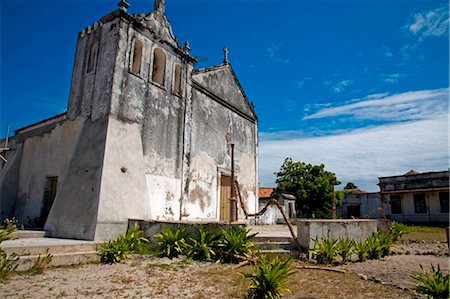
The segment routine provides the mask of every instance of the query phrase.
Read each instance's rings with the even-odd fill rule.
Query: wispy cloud
[[[325,86],[329,87],[332,92],[338,94],[336,93],[340,93],[346,91],[349,86],[353,84],[353,80],[347,79],[345,80],[335,81],[335,82],[328,80],[324,80],[323,83]]]
[[[382,56],[383,55],[387,58],[392,58],[393,54],[390,48],[386,46],[382,46],[381,49]]]
[[[390,95],[378,95],[380,98],[371,98],[367,97],[360,100],[352,100],[347,102],[340,106],[333,107],[322,109],[310,115],[305,116],[304,119],[316,119],[337,116],[349,116],[360,119],[395,121],[421,120],[438,116],[448,112],[448,88],[441,88],[443,89],[413,91]]]
[[[304,77],[306,78],[302,78],[302,79],[297,81],[297,87],[299,90],[303,88],[305,83],[309,80],[313,79],[310,77]]]
[[[278,43],[277,44],[273,44],[270,46],[266,48],[267,54],[269,58],[275,62],[283,64],[288,64],[292,61],[290,59],[282,57],[280,54],[280,49],[282,49],[283,45],[284,44]]]
[[[360,188],[370,191],[378,191],[377,182],[377,177],[382,176],[401,174],[411,169],[419,171],[444,170],[448,167],[448,117],[446,115],[433,119],[380,126],[367,129],[360,129],[337,135],[311,138],[305,137],[292,138],[294,132],[287,132],[271,133],[264,136],[260,143],[260,170],[260,186],[275,186],[274,172],[277,171],[286,157],[291,157],[295,160],[315,164],[324,163],[327,169],[336,173],[339,180],[344,184],[349,181],[356,183]]]
[[[422,39],[426,37],[437,37],[448,34],[449,22],[449,15],[448,8],[445,6],[431,10],[422,12],[414,14],[414,19],[405,26],[413,35],[418,36]]]
[[[401,77],[403,77],[403,75],[399,73],[393,73],[389,74],[383,74],[379,75],[379,76],[383,82],[390,84],[394,84],[398,82]]]

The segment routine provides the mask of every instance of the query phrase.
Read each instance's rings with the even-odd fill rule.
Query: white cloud
[[[391,57],[392,59],[393,54],[390,48],[386,46],[382,46],[381,48],[381,52],[385,57],[390,59]]]
[[[389,95],[377,98],[369,98],[370,96],[362,100],[355,102],[352,100],[341,106],[326,108],[304,117],[304,119],[317,119],[327,117],[347,115],[358,119],[362,119],[394,121],[418,120],[427,119],[447,113],[448,109],[448,88],[431,90],[422,90]]]
[[[449,13],[447,7],[441,7],[436,9],[424,12],[418,13],[414,15],[414,20],[410,23],[406,25],[406,28],[413,34],[421,38],[433,36],[437,37],[448,34],[449,22]]]
[[[291,60],[287,58],[282,57],[279,52],[280,52],[280,50],[283,46],[283,44],[279,43],[277,44],[273,44],[267,48],[266,47],[267,54],[271,60],[272,60],[275,62],[280,63],[284,65],[291,63]]]
[[[397,83],[402,76],[402,74],[398,73],[394,73],[390,74],[383,74],[379,76],[381,77],[383,82],[390,84],[394,84]]]
[[[349,86],[353,84],[353,80],[350,80],[346,79],[348,80],[343,80],[335,82],[329,81],[331,80],[326,80],[323,82],[325,86],[328,86],[333,93],[340,93],[346,90],[348,86]]]
[[[260,157],[260,186],[275,186],[274,172],[278,171],[285,157],[291,157],[293,160],[316,164],[325,163],[326,169],[336,173],[339,180],[344,184],[349,181],[368,191],[378,191],[377,182],[377,177],[401,174],[411,169],[419,171],[446,170],[448,166],[448,115],[438,117],[438,118],[357,130],[338,135],[309,138],[305,137],[291,139],[292,132],[271,133],[261,140],[259,153]]]

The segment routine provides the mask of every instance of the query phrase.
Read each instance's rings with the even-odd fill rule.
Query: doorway
[[[49,214],[55,198],[56,197],[57,187],[58,177],[54,176],[52,177],[48,177],[46,178],[46,182],[41,210],[40,219],[39,223],[40,221],[41,226],[44,226]]]
[[[230,221],[230,207],[231,187],[231,176],[223,175],[221,175],[220,188],[220,221]]]

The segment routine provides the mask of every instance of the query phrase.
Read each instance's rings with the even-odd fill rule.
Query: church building
[[[243,209],[254,214],[258,204],[258,137],[257,118],[252,104],[247,98],[228,60],[226,48],[223,64],[203,69],[193,69],[197,59],[190,55],[189,43],[179,44],[165,15],[165,0],[156,0],[154,10],[148,14],[131,14],[127,12],[128,2],[121,0],[119,8],[79,33],[67,112],[17,130],[3,151],[2,156],[7,162],[0,163],[0,220],[15,217],[27,226],[45,229],[47,236],[91,240],[106,240],[126,231],[129,219],[169,221],[230,221],[233,213],[231,198],[231,181],[232,163],[240,199],[237,204],[237,218],[245,221]]]

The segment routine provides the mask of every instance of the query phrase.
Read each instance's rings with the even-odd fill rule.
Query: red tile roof
[[[270,198],[271,193],[274,191],[274,188],[262,187],[260,188],[259,189],[259,198]]]

